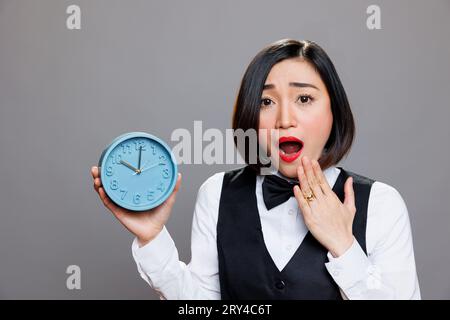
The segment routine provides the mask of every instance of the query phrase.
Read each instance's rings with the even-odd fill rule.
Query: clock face
[[[168,146],[161,139],[146,133],[136,132],[122,135],[114,140],[111,144],[104,152],[100,160],[101,174],[102,184],[106,193],[116,204],[129,210],[140,211],[148,210],[157,206],[164,202],[170,195],[174,188],[177,176],[177,169],[175,160]]]

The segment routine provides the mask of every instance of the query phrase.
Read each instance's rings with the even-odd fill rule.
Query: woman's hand
[[[302,164],[297,169],[300,186],[294,186],[294,193],[303,215],[305,223],[312,235],[335,257],[342,255],[352,244],[354,239],[352,231],[353,220],[356,212],[354,192],[352,184],[354,182],[350,176],[344,184],[345,198],[344,203],[341,202],[329,185],[321,169],[319,163],[315,160],[311,161],[306,157],[302,157]],[[306,197],[312,193],[316,196],[310,201],[306,200]]]
[[[94,187],[103,203],[126,228],[137,237],[139,245],[143,246],[156,237],[163,228],[171,213],[181,182],[181,174],[179,173],[177,178],[177,182],[173,192],[166,201],[157,207],[147,211],[140,212],[136,212],[125,209],[114,204],[110,198],[106,195],[100,179],[98,167],[91,167],[91,173],[94,180]]]

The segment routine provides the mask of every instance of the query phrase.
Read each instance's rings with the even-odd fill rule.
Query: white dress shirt
[[[369,198],[367,216],[366,241],[367,257],[355,238],[351,247],[344,254],[335,258],[328,252],[329,262],[325,263],[326,268],[339,287],[343,299],[420,299],[420,291],[416,271],[411,231],[407,208],[401,196],[395,188],[384,183],[376,181],[372,186]],[[141,277],[160,294],[161,299],[221,299],[220,290],[216,236],[216,228],[224,171],[210,177],[201,186],[198,193],[193,218],[191,240],[191,261],[187,265],[179,259],[177,248],[165,227],[154,240],[142,247],[138,247],[137,238],[132,243],[132,253]],[[280,271],[287,264],[302,242],[308,231],[295,198],[291,197],[288,201],[270,210],[266,210],[261,189],[264,176],[257,176],[256,191],[257,205],[261,222],[264,241],[272,259]],[[323,171],[330,186],[333,187],[340,172],[339,168],[333,166]]]

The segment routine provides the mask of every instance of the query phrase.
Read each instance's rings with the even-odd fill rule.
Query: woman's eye
[[[299,101],[303,104],[310,104],[312,102],[313,98],[309,95],[301,95],[300,97],[299,95],[298,101]]]
[[[261,100],[261,106],[266,107],[266,106],[270,106],[272,104],[272,100],[268,98],[264,98],[262,99]]]

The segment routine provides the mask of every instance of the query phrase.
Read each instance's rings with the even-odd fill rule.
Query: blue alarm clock
[[[112,141],[108,147],[103,151],[99,161],[100,176],[104,190],[111,200],[119,206],[134,211],[143,211],[151,209],[163,203],[171,194],[175,186],[177,178],[177,168],[176,161],[169,147],[160,139],[150,134],[142,132],[132,132],[121,135]]]

